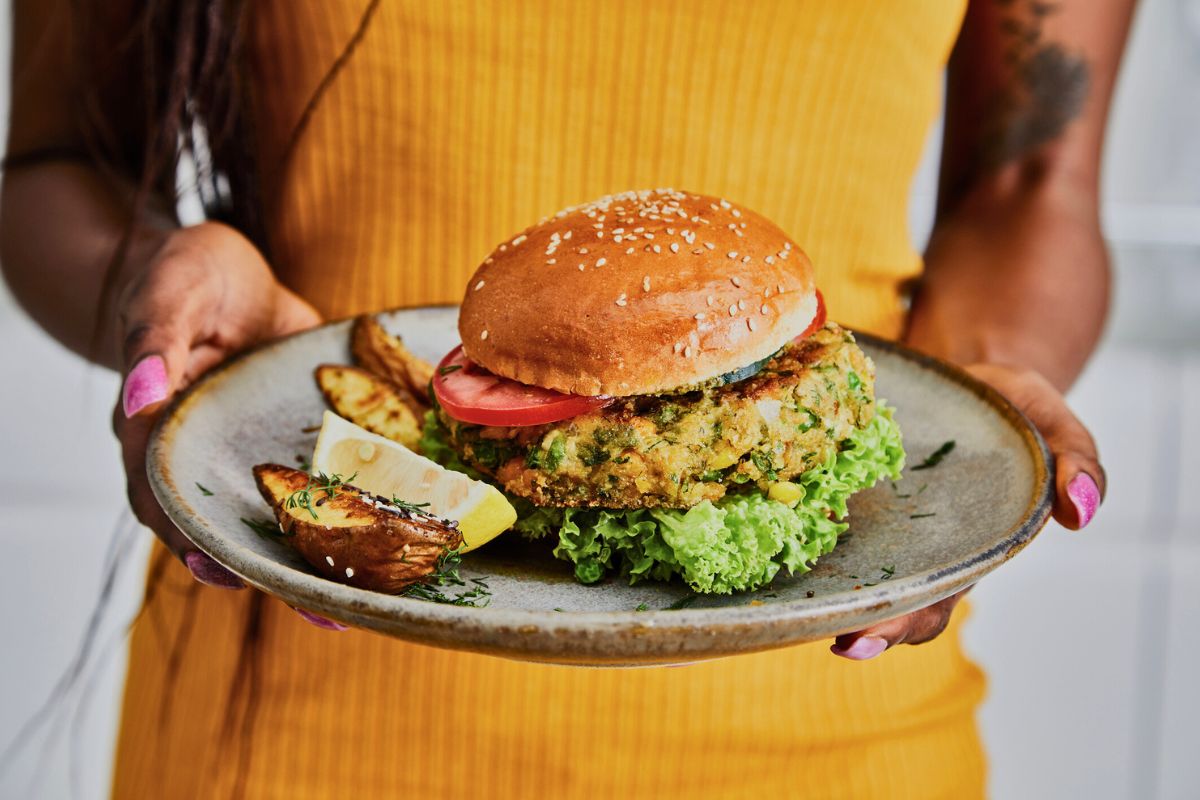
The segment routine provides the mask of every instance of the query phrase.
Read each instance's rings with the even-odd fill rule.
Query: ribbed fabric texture
[[[383,0],[357,47],[309,115],[304,108],[357,29],[368,0],[258,0],[250,43],[257,156],[264,170],[273,262],[281,277],[331,317],[390,306],[457,301],[471,271],[498,241],[563,206],[622,189],[673,186],[732,198],[773,218],[810,254],[833,319],[892,336],[903,323],[899,286],[921,269],[905,225],[908,187],[939,100],[940,72],[960,21],[963,0],[733,3],[659,0],[588,2]],[[957,621],[939,641],[858,665],[834,658],[823,643],[677,668],[613,670],[541,666],[414,646],[361,631],[337,634],[315,629],[274,599],[201,587],[160,549],[155,549],[151,598],[134,631],[114,790],[116,797],[456,798],[971,797],[983,792],[984,766],[972,716],[984,690],[981,673],[960,653]]]

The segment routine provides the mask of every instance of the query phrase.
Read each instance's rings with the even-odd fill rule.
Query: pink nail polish
[[[297,607],[292,608],[304,619],[315,626],[322,629],[341,632],[348,630],[348,626],[323,617],[301,608]]]
[[[166,399],[168,392],[168,382],[165,363],[159,355],[150,355],[138,362],[125,379],[122,398],[124,412],[127,418],[132,417],[148,406]]]
[[[1093,518],[1100,502],[1100,493],[1097,485],[1090,475],[1081,472],[1067,484],[1067,494],[1076,508],[1079,521],[1079,528],[1085,527]]]
[[[245,584],[241,579],[221,566],[207,555],[199,551],[190,551],[184,557],[185,564],[196,581],[206,585],[226,589],[245,589]]]
[[[866,660],[876,657],[886,650],[889,642],[879,636],[866,635],[858,638],[847,647],[843,648],[834,643],[830,651],[837,655],[854,660]]]

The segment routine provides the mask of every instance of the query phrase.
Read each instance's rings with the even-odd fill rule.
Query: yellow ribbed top
[[[941,70],[963,12],[963,0],[812,0],[471,1],[383,0],[363,28],[369,0],[258,0],[249,41],[256,160],[262,167],[273,263],[281,277],[329,315],[460,299],[465,280],[496,243],[557,208],[616,191],[670,185],[735,199],[774,220],[808,252],[834,320],[893,336],[903,321],[899,286],[921,270],[905,224],[909,184],[938,105]],[[813,645],[677,668],[610,670],[538,666],[415,646],[363,632],[336,634],[314,629],[274,599],[201,587],[159,548],[154,555],[147,608],[135,628],[115,781],[116,797],[501,797],[967,797],[982,793],[983,762],[972,720],[983,678],[959,650],[957,624],[935,644],[897,650],[871,663],[848,663]],[[356,35],[360,41],[312,107],[317,88]]]

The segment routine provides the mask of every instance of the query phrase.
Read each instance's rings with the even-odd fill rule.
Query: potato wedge
[[[410,352],[399,337],[388,334],[373,316],[361,315],[354,322],[351,335],[351,351],[356,363],[361,367],[408,389],[416,401],[423,406],[419,409],[413,409],[419,416],[430,407],[428,388],[434,369],[433,365]]]
[[[339,415],[368,430],[393,440],[417,452],[421,433],[419,420],[404,399],[407,391],[388,380],[363,369],[347,366],[326,364],[317,367],[314,374],[319,387],[332,409]]]
[[[300,470],[276,464],[261,464],[252,469],[260,492],[271,507],[287,540],[322,576],[360,588],[397,594],[434,572],[442,555],[460,546],[463,538],[453,523],[396,506],[350,485],[321,481]]]

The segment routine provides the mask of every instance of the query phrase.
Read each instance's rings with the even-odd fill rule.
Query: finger
[[[1015,372],[1009,368],[995,365],[977,365],[968,369],[975,375],[997,387],[1026,414],[1042,435],[1054,459],[1056,475],[1055,499],[1052,511],[1054,518],[1065,527],[1076,530],[1086,526],[1091,520],[1102,501],[1106,488],[1106,477],[1095,442],[1088,430],[1072,412],[1058,389],[1040,374],[1030,370]]]
[[[153,531],[169,550],[184,563],[197,581],[208,585],[229,589],[245,589],[245,584],[236,576],[199,551],[173,523],[159,505],[146,479],[145,456],[151,421],[142,416],[131,418],[125,416],[123,407],[119,404],[113,411],[113,427],[121,447],[123,464],[127,478],[127,494],[130,506],[138,520]]]
[[[925,608],[862,630],[838,636],[830,649],[836,655],[853,660],[868,660],[899,644],[920,644],[934,639],[946,629],[955,607],[968,590],[965,590]]]
[[[302,618],[311,624],[321,629],[339,632],[348,630],[348,626],[326,618],[299,607],[292,607],[295,612]]]

